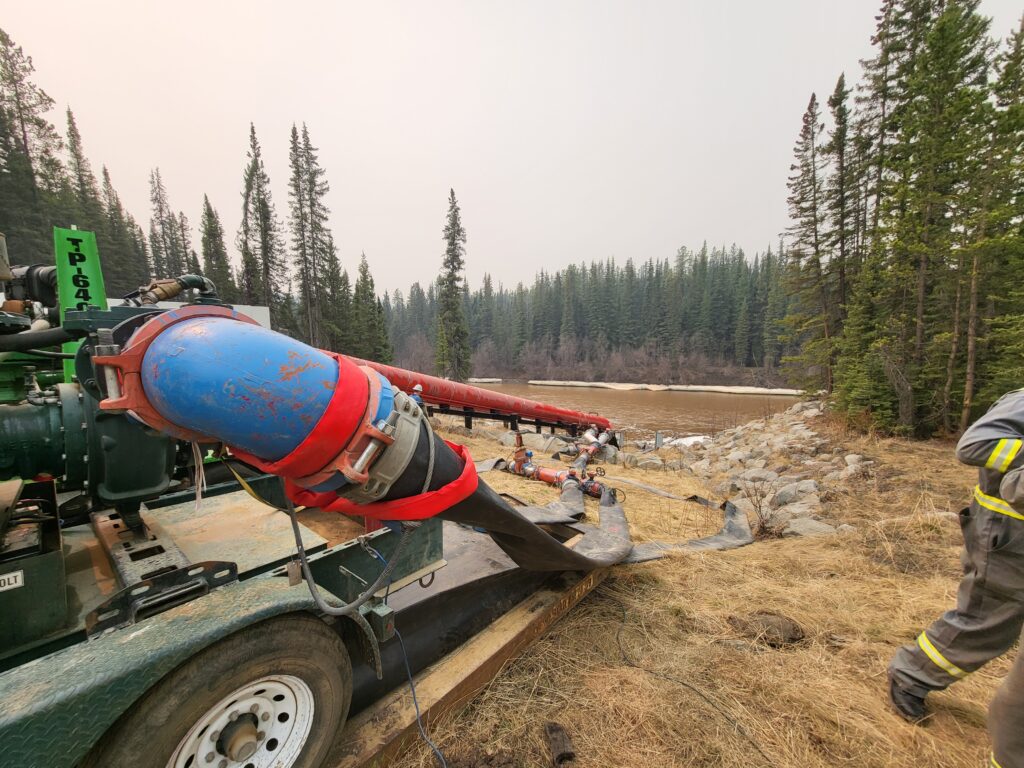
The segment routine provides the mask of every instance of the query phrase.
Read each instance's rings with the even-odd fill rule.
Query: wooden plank
[[[566,574],[564,585],[539,590],[454,651],[415,677],[417,694],[424,723],[464,705],[500,672],[501,668],[546,631],[605,578],[609,570],[602,569],[582,575]],[[412,699],[407,685],[403,685],[348,721],[328,764],[334,768],[383,768],[409,740],[419,738]]]

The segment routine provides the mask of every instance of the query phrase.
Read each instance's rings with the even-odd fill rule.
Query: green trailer
[[[106,307],[95,239],[87,232],[55,230],[57,266],[11,267],[0,235],[0,341],[34,327],[46,347],[0,352],[0,768],[155,766],[162,768],[321,767],[348,713],[353,693],[353,667],[369,671],[372,680],[383,674],[380,647],[394,634],[394,613],[386,594],[426,580],[444,564],[441,521],[427,521],[410,534],[396,561],[389,588],[368,597],[356,619],[330,617],[317,610],[295,562],[296,545],[278,478],[234,467],[146,427],[126,414],[101,412],[94,395],[99,382],[89,357],[113,332],[155,311],[145,306]],[[372,584],[395,551],[400,535],[387,528],[369,532],[347,517],[311,514],[299,529],[316,585],[338,603],[352,602]],[[61,327],[87,332],[86,344],[61,338]]]

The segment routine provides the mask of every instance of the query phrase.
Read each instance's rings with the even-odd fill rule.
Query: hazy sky
[[[576,260],[671,257],[680,245],[737,243],[750,253],[772,243],[786,222],[785,183],[799,120],[812,90],[824,101],[842,70],[855,79],[866,56],[879,0],[773,0],[677,2],[298,2],[57,2],[7,3],[0,24],[34,58],[38,81],[59,105],[54,118],[63,131],[63,109],[72,106],[96,173],[105,162],[129,210],[148,226],[148,173],[159,165],[175,209],[182,209],[197,227],[204,191],[221,214],[232,243],[240,217],[240,193],[250,120],[257,126],[282,221],[287,213],[287,143],[291,123],[306,121],[330,180],[331,225],[349,273],[365,250],[379,288],[395,289],[434,279],[440,265],[447,190],[454,186],[468,232],[467,275],[475,288],[486,270],[506,286]],[[994,17],[993,33],[1004,39],[1021,13],[1020,0],[982,0],[982,11]]]

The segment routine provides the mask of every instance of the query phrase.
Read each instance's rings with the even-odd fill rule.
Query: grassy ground
[[[542,731],[545,720],[562,722],[576,744],[579,768],[650,766],[767,766],[953,768],[984,764],[987,754],[986,707],[1010,661],[1001,659],[931,700],[934,714],[923,728],[906,724],[889,711],[884,669],[894,651],[955,602],[960,538],[956,522],[936,513],[957,511],[966,501],[973,472],[956,464],[950,443],[915,443],[859,437],[816,423],[838,442],[877,461],[875,476],[830,494],[829,517],[856,526],[857,532],[828,538],[771,540],[730,552],[679,554],[655,563],[615,568],[609,580],[509,666],[464,711],[431,723],[430,731],[453,767],[550,765]],[[637,539],[684,539],[712,532],[718,524],[698,508],[627,488],[626,508]],[[750,627],[758,612],[781,614],[799,624],[803,639],[774,648]],[[677,493],[708,492],[687,475],[608,467],[609,475],[628,477]],[[492,472],[486,481],[532,502],[550,502],[554,493],[543,485]],[[416,744],[395,764],[403,768],[433,766],[429,752]],[[468,442],[476,459],[507,451],[491,441],[455,438]]]

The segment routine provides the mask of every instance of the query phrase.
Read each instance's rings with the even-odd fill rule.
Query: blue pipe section
[[[215,438],[267,461],[278,461],[296,448],[314,428],[330,402],[339,376],[337,360],[315,348],[260,326],[225,318],[199,317],[170,326],[152,341],[142,363],[142,384],[150,403],[167,419],[178,426]],[[386,417],[394,398],[389,384]]]

